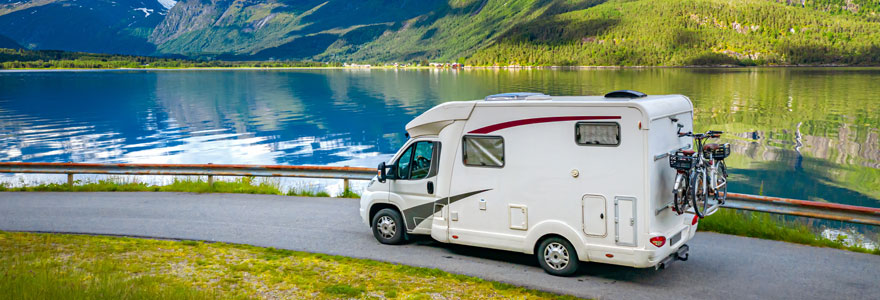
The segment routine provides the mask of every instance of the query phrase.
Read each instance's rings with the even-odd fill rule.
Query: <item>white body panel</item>
[[[690,131],[693,125],[691,101],[682,95],[648,96],[634,100],[613,100],[600,97],[553,97],[549,100],[473,101],[444,103],[422,114],[406,126],[412,138],[388,164],[394,164],[408,146],[420,141],[435,141],[439,146],[431,167],[436,167],[436,174],[428,178],[413,180],[387,180],[384,184],[374,180],[363,194],[360,213],[368,224],[376,207],[390,204],[402,211],[409,234],[429,234],[437,241],[529,253],[533,253],[538,242],[547,235],[563,236],[576,248],[579,259],[637,267],[651,267],[669,255],[692,237],[696,227],[691,225],[692,215],[678,215],[666,207],[672,200],[672,181],[675,174],[663,153],[689,146],[691,140],[677,137],[678,124],[683,125],[682,132]],[[503,167],[494,167],[464,165],[462,140],[466,136],[503,138]],[[576,126],[579,122],[598,123],[615,123],[619,125],[619,143],[615,145],[584,145],[576,142]],[[680,232],[682,237],[674,245],[654,246],[647,241],[654,236],[671,237]],[[429,180],[434,186],[433,195],[426,192],[425,185]]]

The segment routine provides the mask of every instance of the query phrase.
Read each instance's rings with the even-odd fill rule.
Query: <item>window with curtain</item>
[[[465,165],[470,166],[495,167],[504,167],[504,142],[502,137],[496,136],[465,136],[463,139],[463,161]]]
[[[605,145],[616,146],[620,144],[620,128],[618,123],[606,122],[580,122],[576,124],[575,136],[577,144],[582,145]]]

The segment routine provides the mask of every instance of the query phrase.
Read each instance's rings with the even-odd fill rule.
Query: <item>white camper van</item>
[[[684,244],[694,236],[698,219],[692,214],[676,214],[670,207],[675,170],[671,168],[666,158],[671,151],[692,147],[690,138],[678,136],[679,129],[691,132],[693,123],[693,105],[687,97],[680,95],[646,95],[633,91],[616,91],[603,96],[550,96],[533,93],[513,93],[488,96],[484,100],[443,103],[425,112],[405,126],[410,138],[388,163],[380,164],[378,176],[372,180],[361,198],[360,213],[379,241],[386,244],[400,244],[409,235],[429,235],[436,241],[536,254],[542,267],[550,274],[569,275],[576,271],[579,261],[597,262],[636,267],[663,267],[676,259],[686,260],[688,247]]]

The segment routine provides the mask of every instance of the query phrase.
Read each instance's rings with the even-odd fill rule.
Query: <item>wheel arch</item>
[[[396,205],[392,203],[382,202],[377,202],[370,205],[368,213],[368,219],[371,224],[374,217],[377,213],[383,209],[389,208],[397,211],[401,216],[405,224],[405,217],[401,209]]]
[[[589,258],[584,239],[578,234],[576,229],[560,221],[545,221],[535,225],[533,229],[529,231],[526,240],[524,252],[527,254],[535,254],[540,243],[545,239],[552,237],[559,237],[568,241],[576,250],[579,260],[588,262]]]

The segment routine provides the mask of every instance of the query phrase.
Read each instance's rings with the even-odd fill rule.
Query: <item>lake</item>
[[[489,94],[518,91],[541,92],[552,95],[600,95],[616,89],[634,89],[650,94],[687,94],[695,103],[696,130],[725,130],[724,141],[733,144],[733,155],[727,160],[731,171],[731,191],[875,207],[880,207],[880,68],[771,68],[681,69],[652,68],[645,69],[533,70],[378,70],[356,69],[326,70],[149,70],[0,72],[0,161],[57,162],[172,163],[323,165],[373,166],[390,157],[405,140],[404,125],[418,114],[441,102],[480,99]]]

